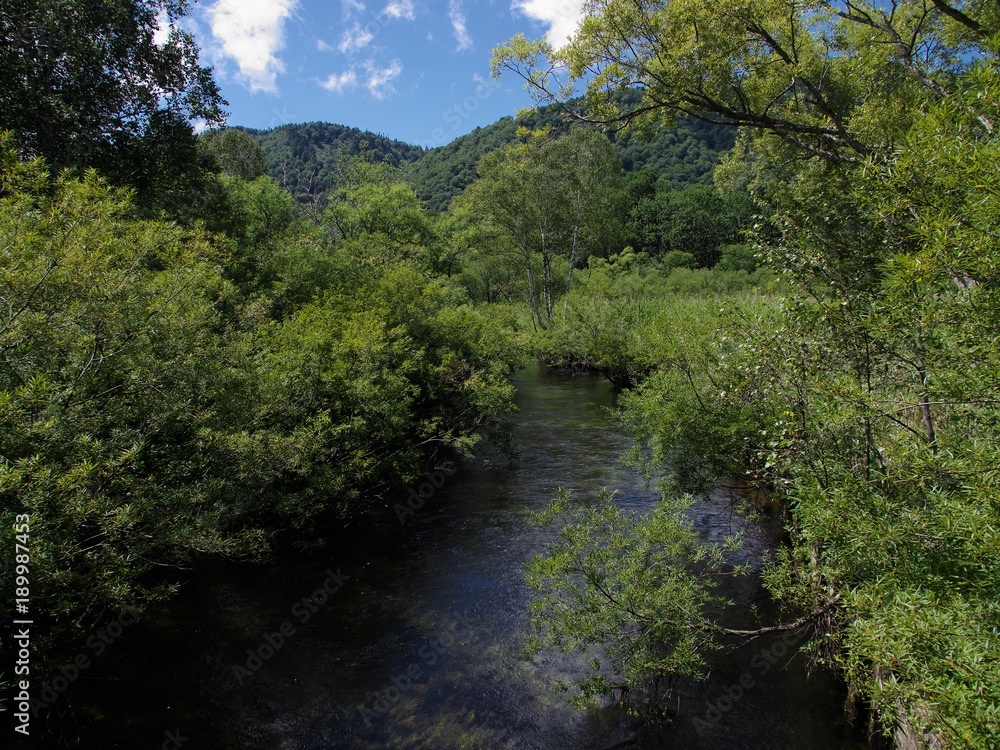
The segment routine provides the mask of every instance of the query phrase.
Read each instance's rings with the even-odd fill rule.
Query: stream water
[[[527,660],[523,653],[529,595],[522,576],[526,562],[543,548],[548,533],[534,527],[527,514],[549,502],[560,486],[572,490],[574,503],[593,503],[602,487],[618,489],[617,502],[641,510],[650,509],[656,494],[618,462],[631,440],[616,428],[606,408],[616,401],[611,387],[598,377],[553,373],[534,365],[517,376],[519,411],[513,419],[518,460],[495,457],[464,461],[453,474],[428,476],[423,504],[400,521],[394,513],[369,520],[328,541],[323,554],[257,566],[199,563],[179,594],[139,623],[128,625],[72,683],[48,714],[49,748],[60,742],[81,748],[307,750],[397,748],[572,749],[627,748],[857,748],[863,746],[841,719],[844,696],[838,682],[820,673],[808,678],[794,637],[757,639],[713,664],[711,680],[681,692],[681,720],[651,731],[616,709],[581,711],[570,708],[556,684],[574,673],[575,660],[556,656]],[[706,541],[715,541],[743,522],[720,498],[694,507],[695,526]],[[751,577],[730,590],[737,613],[770,606],[758,582]],[[749,525],[743,553],[751,561],[763,560],[776,542],[767,527]]]

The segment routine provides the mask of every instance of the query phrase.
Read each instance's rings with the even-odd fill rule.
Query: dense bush
[[[399,257],[369,264],[330,244],[327,234],[298,220],[289,199],[266,179],[218,178],[232,212],[219,235],[137,218],[127,194],[110,188],[95,174],[51,180],[43,162],[22,162],[13,151],[4,151],[0,183],[0,245],[5,276],[0,351],[0,504],[4,543],[13,548],[14,517],[28,515],[31,532],[31,608],[47,635],[34,641],[41,649],[101,617],[105,609],[136,609],[170,592],[170,582],[156,585],[149,573],[182,564],[194,553],[259,556],[285,535],[305,543],[320,539],[324,525],[370,507],[387,489],[413,479],[448,451],[471,451],[483,433],[512,407],[509,374],[520,358],[511,318],[500,309],[475,310],[458,287]],[[348,247],[381,243],[376,233],[357,232]]]

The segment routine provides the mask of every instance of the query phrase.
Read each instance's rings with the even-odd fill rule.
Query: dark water
[[[528,662],[522,653],[528,600],[523,567],[547,540],[526,515],[551,500],[558,487],[572,489],[575,503],[593,503],[601,487],[618,489],[618,503],[648,510],[655,495],[617,461],[629,444],[604,410],[616,400],[608,384],[596,377],[555,374],[535,366],[520,374],[515,433],[519,459],[493,458],[465,462],[453,476],[436,475],[441,486],[402,524],[392,514],[331,540],[322,556],[255,567],[202,564],[166,607],[127,629],[77,678],[50,713],[48,723],[68,745],[89,748],[140,748],[314,750],[333,748],[511,748],[858,748],[840,719],[843,696],[835,680],[820,675],[807,679],[795,642],[755,641],[714,664],[710,682],[683,690],[680,721],[659,731],[644,730],[620,712],[571,710],[556,684],[573,673],[576,662],[555,656]],[[704,502],[694,509],[695,526],[708,541],[746,524],[722,502]],[[756,580],[748,580],[730,590],[741,611],[769,605]],[[767,530],[750,526],[744,554],[750,560],[764,557],[775,542]]]

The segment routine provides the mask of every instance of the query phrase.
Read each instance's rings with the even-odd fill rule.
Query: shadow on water
[[[293,750],[400,748],[594,749],[601,748],[857,748],[840,719],[843,695],[835,680],[817,675],[808,680],[796,643],[756,640],[713,665],[711,680],[682,697],[682,719],[660,732],[643,730],[618,711],[573,711],[555,685],[573,672],[569,659],[525,661],[521,649],[527,626],[528,591],[523,581],[524,566],[547,539],[526,515],[548,503],[561,486],[573,491],[574,503],[594,502],[601,487],[616,488],[620,503],[639,509],[650,508],[656,495],[618,461],[630,443],[605,410],[616,401],[610,385],[596,377],[559,374],[534,365],[518,375],[518,414],[514,416],[517,461],[495,456],[467,461],[451,476],[440,475],[425,503],[402,519],[390,513],[329,541],[322,556],[258,566],[202,563],[177,596],[141,623],[131,626],[67,690],[76,718],[72,721],[49,717],[73,746],[88,748],[274,749]],[[708,541],[724,533],[733,521],[726,503],[708,501],[694,508],[696,528]],[[741,606],[769,606],[757,580],[731,592]],[[748,531],[750,555],[763,558],[774,539],[752,525]]]

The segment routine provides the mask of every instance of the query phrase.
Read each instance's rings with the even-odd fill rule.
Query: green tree
[[[96,167],[117,182],[131,185],[134,180],[148,180],[164,171],[175,176],[187,160],[157,158],[156,151],[186,150],[194,144],[189,119],[201,118],[210,124],[222,123],[224,102],[208,68],[200,66],[193,36],[176,25],[187,9],[184,0],[114,0],[98,3],[81,0],[4,0],[0,7],[0,121],[0,128],[15,132],[15,144],[26,157],[42,156],[54,172],[67,167]],[[168,39],[158,44],[155,37],[161,12],[172,22]]]
[[[694,562],[713,569],[722,562],[722,549],[700,545],[695,534],[673,522],[667,501],[647,520],[616,507],[607,495],[597,506],[571,512],[566,509],[567,493],[561,490],[556,500],[534,520],[559,532],[559,540],[532,561],[526,578],[536,594],[530,611],[535,633],[528,645],[531,653],[554,647],[565,653],[603,649],[575,681],[580,692],[574,701],[584,707],[596,698],[616,698],[620,704],[643,708],[655,716],[670,698],[681,679],[704,674],[703,650],[719,633],[705,612],[707,603],[722,604],[712,593],[710,580],[693,572]]]
[[[199,148],[210,154],[223,174],[232,177],[239,177],[249,182],[267,174],[266,157],[264,151],[252,137],[242,130],[231,128],[222,130],[209,130],[201,134],[198,139]]]
[[[993,747],[1000,729],[992,642],[997,621],[998,518],[995,461],[998,393],[996,336],[985,333],[997,326],[997,139],[982,123],[996,117],[1000,77],[994,59],[971,70],[960,89],[918,119],[890,163],[804,181],[813,191],[781,205],[785,242],[770,248],[771,260],[798,280],[797,292],[768,315],[737,314],[697,348],[682,341],[665,349],[650,335],[651,360],[661,368],[629,402],[631,423],[684,487],[740,472],[771,486],[790,515],[791,544],[769,575],[769,587],[793,607],[816,608],[837,598],[814,645],[818,656],[843,670],[855,690],[870,699],[886,727],[908,741],[952,747]]]
[[[460,290],[404,261],[365,263],[294,217],[292,199],[266,178],[220,177],[235,212],[217,235],[138,217],[126,191],[112,188],[94,172],[51,176],[45,164],[4,148],[0,155],[0,257],[3,274],[0,343],[0,541],[12,545],[16,516],[29,515],[32,551],[32,613],[48,634],[34,641],[40,652],[117,609],[141,609],[176,588],[162,573],[198,553],[257,556],[276,542],[316,544],[324,525],[366,508],[452,451],[469,452],[511,407],[511,374],[522,348],[507,312],[471,309]]]
[[[606,139],[580,128],[561,138],[550,138],[546,131],[535,132],[525,142],[492,152],[480,161],[480,179],[469,188],[465,199],[518,250],[527,278],[529,300],[537,326],[544,328],[551,322],[557,289],[565,290],[571,284],[573,267],[583,258],[578,255],[614,234],[615,221],[620,212],[615,185],[621,167]],[[555,278],[553,261],[559,257],[567,258],[566,284]],[[541,279],[536,285],[535,255],[540,259]]]
[[[719,261],[721,246],[740,241],[749,227],[756,208],[749,193],[733,191],[723,194],[715,186],[695,185],[678,191],[663,191],[652,197],[646,197],[633,206],[627,231],[637,247],[655,257],[664,257],[673,251],[693,255],[698,267],[712,267]]]
[[[539,288],[536,283],[533,256],[538,250],[540,236],[544,235],[543,227],[547,225],[541,209],[549,203],[538,195],[538,181],[528,174],[532,165],[526,157],[529,144],[493,151],[481,160],[479,166],[480,179],[468,188],[463,198],[500,235],[516,249],[525,270],[529,303],[537,325],[544,328],[545,324],[539,304]]]
[[[555,141],[547,158],[561,166],[561,192],[568,204],[567,228],[569,249],[569,269],[566,287],[567,294],[572,287],[572,274],[577,263],[585,260],[581,252],[619,244],[622,228],[618,220],[624,196],[617,190],[616,179],[621,171],[621,163],[605,137],[591,130],[574,128],[569,134]]]
[[[505,233],[487,217],[484,217],[476,202],[475,190],[457,196],[452,202],[445,217],[447,228],[444,235],[461,268],[460,280],[474,301],[492,303],[526,300],[528,291],[524,282],[526,270],[517,247],[513,247]]]
[[[110,189],[92,171],[80,180],[64,176],[52,182],[42,161],[22,162],[14,151],[4,150],[0,175],[0,229],[3,273],[0,375],[0,503],[4,541],[12,544],[13,515],[26,513],[31,519],[32,613],[49,624],[36,645],[42,650],[75,626],[90,624],[107,608],[140,608],[170,591],[170,585],[153,585],[143,577],[156,566],[177,565],[190,551],[246,552],[258,549],[258,534],[228,530],[225,493],[215,494],[211,483],[200,481],[211,469],[211,458],[198,442],[197,433],[213,420],[208,405],[224,391],[224,357],[219,332],[225,327],[216,305],[234,292],[205,259],[213,254],[204,239],[168,224],[135,220],[124,194]]]
[[[390,263],[397,260],[427,255],[430,248],[437,248],[433,223],[421,206],[412,189],[402,180],[398,169],[384,162],[376,162],[369,153],[354,157],[344,157],[339,161],[336,185],[329,195],[327,205],[318,220],[335,246],[347,248],[358,257],[376,264]]]
[[[890,153],[927,98],[939,98],[954,88],[956,77],[1000,26],[1000,17],[993,3],[907,0],[890,4],[852,0],[820,0],[814,3],[777,0],[749,5],[739,0],[698,4],[674,2],[633,3],[627,0],[600,0],[590,3],[578,33],[561,49],[519,35],[494,51],[494,75],[508,69],[523,77],[542,103],[565,103],[578,82],[585,82],[587,110],[578,117],[615,126],[671,124],[684,114],[716,123],[747,127],[770,136],[769,146],[789,154],[811,154],[830,161],[860,164],[872,153]],[[618,90],[641,83],[643,93],[640,102],[623,104],[614,97]]]

